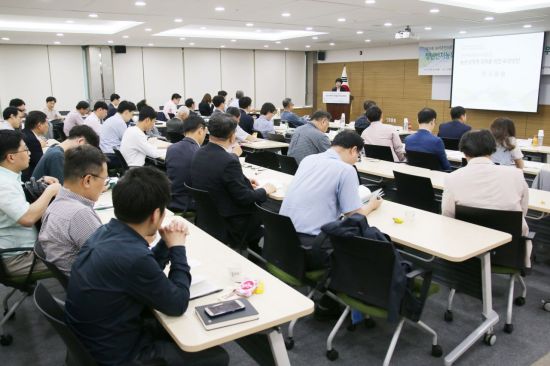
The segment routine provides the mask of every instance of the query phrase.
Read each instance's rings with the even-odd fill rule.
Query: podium
[[[350,110],[352,97],[350,92],[340,92],[325,91],[323,94],[323,103],[325,103],[327,112],[331,114],[334,121],[335,119],[339,120],[343,112],[345,115],[345,120],[346,124],[350,122]]]

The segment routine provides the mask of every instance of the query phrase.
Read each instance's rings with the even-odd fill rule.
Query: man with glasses
[[[41,230],[38,236],[38,240],[46,255],[46,259],[51,262],[65,274],[70,275],[71,267],[80,249],[88,239],[101,225],[100,218],[94,210],[94,205],[108,182],[107,163],[106,158],[99,149],[86,145],[71,148],[65,153],[64,168],[64,184],[56,198],[47,209],[43,217]]]
[[[294,133],[291,140],[288,152],[288,156],[294,157],[299,164],[306,156],[323,152],[329,149],[331,145],[326,133],[329,127],[329,123],[331,116],[328,112],[319,110],[312,115],[310,121],[304,125],[297,128]]]
[[[62,185],[64,182],[64,170],[65,152],[80,145],[87,144],[92,146],[95,148],[99,148],[99,137],[90,126],[83,125],[72,127],[66,140],[59,144],[49,148],[39,161],[34,170],[32,176],[37,179],[40,177],[45,175],[57,178]]]
[[[48,185],[41,195],[34,203],[30,204],[26,201],[25,195],[21,183],[21,171],[28,167],[30,159],[29,151],[24,142],[21,132],[6,130],[0,130],[0,193],[0,243],[0,249],[22,248],[29,248],[29,251],[16,251],[2,254],[2,259],[9,275],[14,276],[20,276],[28,274],[34,258],[32,249],[37,237],[37,233],[34,226],[41,218],[49,203],[56,196],[61,186],[56,179],[51,177],[44,177],[44,182]],[[32,271],[46,271],[45,266],[41,263],[36,263]]]
[[[4,121],[0,122],[0,130],[18,130],[20,129],[24,113],[19,110],[15,107],[10,106],[4,109],[3,113],[3,117]]]

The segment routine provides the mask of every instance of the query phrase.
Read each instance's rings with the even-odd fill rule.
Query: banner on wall
[[[418,75],[452,75],[453,45],[453,41],[446,41],[442,41],[419,43],[419,61],[418,63],[419,67]]]

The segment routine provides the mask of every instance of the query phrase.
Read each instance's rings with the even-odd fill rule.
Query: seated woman
[[[524,166],[523,158],[523,154],[517,145],[515,135],[516,135],[514,122],[510,119],[501,117],[494,120],[490,128],[497,144],[496,151],[491,157],[492,161],[501,165],[513,165],[522,170]]]
[[[529,195],[529,190],[522,171],[513,167],[494,164],[491,160],[491,156],[497,149],[497,144],[492,134],[487,129],[479,131],[471,131],[464,134],[460,142],[459,148],[465,155],[468,162],[467,166],[448,174],[445,180],[445,187],[442,200],[442,214],[451,217],[455,217],[455,204],[473,207],[498,210],[520,211],[523,213],[522,234],[525,236],[530,232],[525,217],[528,209]],[[532,243],[527,240],[526,266],[530,267],[530,258]]]

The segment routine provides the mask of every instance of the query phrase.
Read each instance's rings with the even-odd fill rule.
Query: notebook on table
[[[195,313],[205,328],[207,330],[211,330],[255,320],[259,319],[259,313],[246,298],[238,298],[245,306],[244,310],[239,311],[216,317],[211,317],[205,312],[205,308],[214,305],[211,304],[195,307]]]

